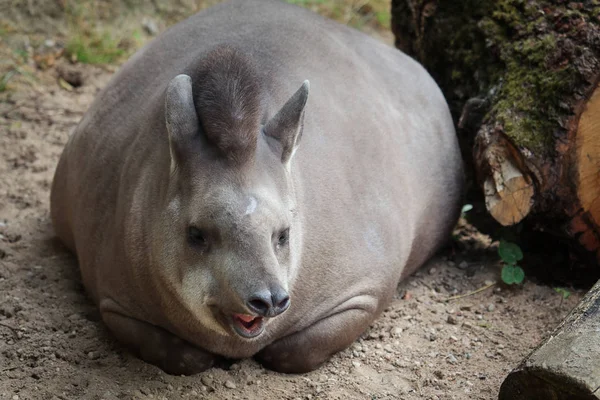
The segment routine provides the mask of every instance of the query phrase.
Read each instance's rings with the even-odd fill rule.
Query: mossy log
[[[507,376],[500,389],[499,400],[600,400],[600,280],[545,342],[524,359],[520,365]]]
[[[392,26],[398,47],[420,61],[430,72],[445,93],[457,122],[461,146],[473,155],[467,161],[484,196],[487,210],[501,225],[510,226],[521,222],[537,229],[553,232],[577,240],[579,248],[591,252],[598,267],[600,259],[600,3],[596,0],[575,1],[509,0],[392,0]]]

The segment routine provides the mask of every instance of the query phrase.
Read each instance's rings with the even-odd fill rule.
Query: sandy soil
[[[181,398],[246,399],[495,399],[504,376],[562,319],[583,295],[576,291],[565,301],[551,288],[527,281],[522,287],[512,288],[496,285],[480,293],[455,300],[446,301],[451,296],[472,291],[498,279],[499,267],[493,246],[484,252],[490,241],[470,230],[464,231],[459,242],[400,285],[396,299],[370,329],[350,348],[338,354],[319,370],[303,375],[283,375],[267,371],[251,359],[234,362],[229,369],[215,369],[190,377],[171,376],[137,358],[116,342],[100,321],[98,312],[83,290],[74,256],[67,252],[54,237],[48,214],[49,188],[56,163],[66,140],[97,92],[111,76],[111,69],[77,65],[75,69],[83,74],[83,86],[74,89],[58,84],[58,67],[35,72],[35,78],[14,86],[0,96],[0,399],[177,399]]]

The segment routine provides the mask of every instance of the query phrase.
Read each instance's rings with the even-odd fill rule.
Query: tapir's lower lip
[[[264,329],[264,317],[253,316],[245,314],[233,314],[231,318],[233,328],[236,333],[242,337],[248,339],[254,338],[258,336],[263,333]]]

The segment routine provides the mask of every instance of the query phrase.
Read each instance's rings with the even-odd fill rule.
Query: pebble
[[[357,361],[352,361],[352,365],[356,368],[360,367],[361,365],[361,363]]]
[[[18,395],[14,395],[12,398],[12,400],[19,400],[19,396]]]
[[[447,320],[448,323],[454,325],[458,324],[457,323],[457,319],[452,315],[448,315]]]
[[[95,360],[99,358],[100,358],[100,353],[97,351],[89,351],[87,355],[90,360]]]
[[[461,269],[466,269],[468,267],[468,263],[465,261],[463,261],[457,266]]]
[[[213,384],[213,379],[208,376],[202,376],[201,379],[202,384],[206,386],[211,387]]]
[[[431,268],[430,268],[428,272],[429,272],[430,275],[434,275],[437,271],[438,270],[434,267],[433,267]]]
[[[394,327],[390,332],[391,336],[395,338],[400,337],[403,331],[403,329],[399,327]]]
[[[487,308],[488,313],[489,312],[493,312],[495,309],[495,305],[493,304],[489,304]]]
[[[455,356],[451,353],[449,353],[447,357],[448,362],[452,364],[457,364],[458,362],[458,361]]]
[[[231,389],[235,389],[236,387],[235,383],[233,381],[229,380],[227,380],[224,385],[227,388]]]
[[[159,33],[159,29],[157,23],[153,20],[149,18],[144,18],[143,22],[142,20],[142,25],[144,29],[149,35],[154,36],[158,34]]]

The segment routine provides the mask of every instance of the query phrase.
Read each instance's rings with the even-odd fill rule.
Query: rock
[[[144,18],[142,22],[142,26],[146,32],[147,33],[151,36],[155,36],[159,33],[159,29],[157,23],[153,20],[147,17],[145,18]]]
[[[489,304],[487,308],[488,313],[489,312],[493,312],[495,309],[495,305],[493,304]]]
[[[459,263],[458,268],[463,269],[469,268],[468,267],[468,263],[465,261],[463,261]]]
[[[454,364],[453,365],[458,363],[458,361],[455,356],[451,353],[449,353],[446,359],[450,364]]]
[[[447,320],[448,323],[454,325],[458,324],[457,323],[457,319],[452,315],[448,315]]]
[[[225,387],[231,389],[235,389],[236,387],[235,383],[233,381],[229,380],[227,380],[224,384]]]
[[[395,338],[400,337],[403,331],[403,329],[399,327],[395,327],[390,331],[390,335]]]
[[[213,379],[206,375],[204,376],[202,376],[201,379],[202,384],[208,387],[212,387],[213,383]]]
[[[98,360],[96,359],[100,358],[100,352],[96,351],[91,351],[87,353],[88,358],[91,360]]]

